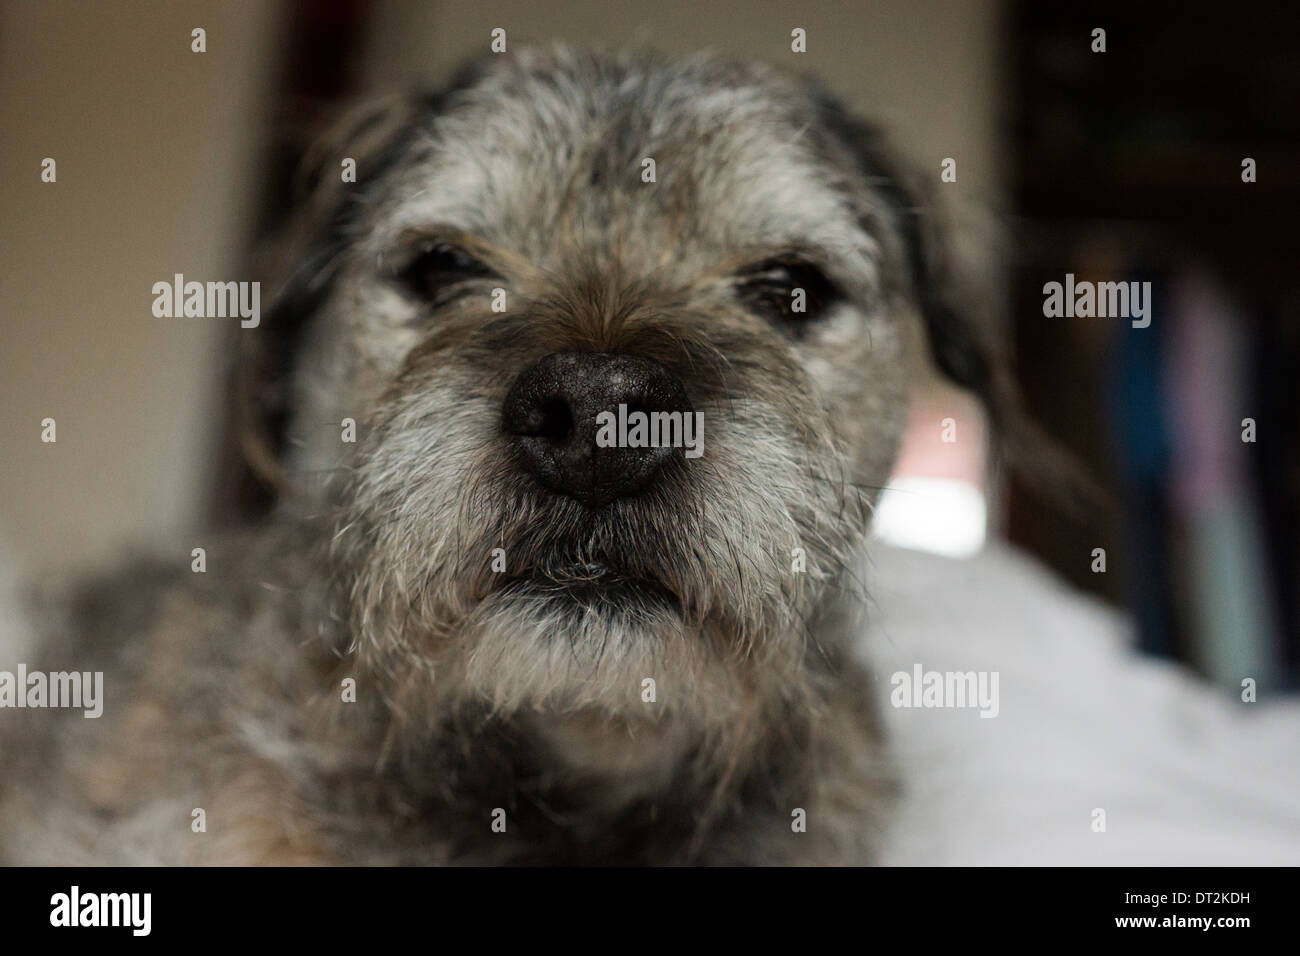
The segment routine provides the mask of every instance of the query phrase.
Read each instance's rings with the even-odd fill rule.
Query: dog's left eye
[[[739,296],[748,306],[772,321],[788,328],[796,335],[804,331],[806,325],[820,319],[831,306],[843,297],[839,289],[816,265],[801,259],[771,259],[755,265],[740,274],[737,289]]]
[[[445,294],[459,284],[475,279],[499,277],[492,269],[458,246],[444,241],[434,241],[423,244],[404,266],[395,273],[394,278],[409,294],[427,301],[434,301],[445,298]]]

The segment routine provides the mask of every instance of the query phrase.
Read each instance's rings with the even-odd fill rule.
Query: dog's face
[[[342,514],[337,544],[355,638],[362,656],[400,677],[410,698],[483,702],[506,711],[612,715],[632,721],[676,713],[724,727],[756,701],[795,699],[814,683],[819,650],[811,636],[825,599],[839,588],[865,532],[875,492],[887,479],[902,428],[918,333],[907,250],[895,197],[871,180],[822,99],[807,87],[764,68],[695,61],[613,60],[550,50],[495,58],[435,105],[399,112],[383,156],[357,164],[359,181],[326,241],[326,279],[308,269],[317,292],[298,356],[291,461],[303,474],[344,467],[333,497]],[[698,413],[703,429],[697,458],[680,449],[604,448],[596,442],[597,413],[636,409]],[[340,443],[339,421],[358,422],[358,445]]]

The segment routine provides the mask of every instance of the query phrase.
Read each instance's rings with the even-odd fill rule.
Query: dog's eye
[[[842,298],[841,290],[815,265],[802,259],[771,259],[758,264],[742,272],[739,277],[738,292],[742,300],[751,308],[771,321],[783,325],[798,335],[811,323],[822,317],[830,306]]]
[[[395,279],[409,294],[427,301],[435,301],[445,297],[446,293],[462,283],[475,279],[499,277],[493,270],[461,248],[451,243],[440,241],[432,241],[422,245],[406,264],[395,273]]]

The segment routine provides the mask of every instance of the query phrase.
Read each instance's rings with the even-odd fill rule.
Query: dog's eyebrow
[[[421,247],[430,243],[443,242],[457,246],[488,264],[508,268],[513,274],[528,276],[538,271],[529,259],[512,250],[489,241],[476,234],[448,224],[433,224],[403,229],[378,255],[380,271],[392,268],[400,268],[402,259]],[[395,251],[398,262],[388,262],[385,257]]]

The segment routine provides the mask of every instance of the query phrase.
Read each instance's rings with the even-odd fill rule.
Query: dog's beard
[[[807,693],[808,640],[818,599],[843,568],[867,516],[864,504],[845,507],[845,487],[814,473],[808,455],[769,414],[731,402],[726,428],[714,428],[709,456],[677,466],[655,489],[595,511],[540,488],[515,468],[499,437],[494,403],[466,400],[428,384],[390,405],[376,423],[350,492],[347,518],[336,542],[357,650],[363,662],[396,683],[406,707],[444,709],[472,703],[499,713],[591,713],[643,721],[678,715],[702,727],[724,728],[756,699],[788,700]],[[766,460],[754,460],[755,447],[766,449]],[[807,566],[793,567],[800,550]]]

